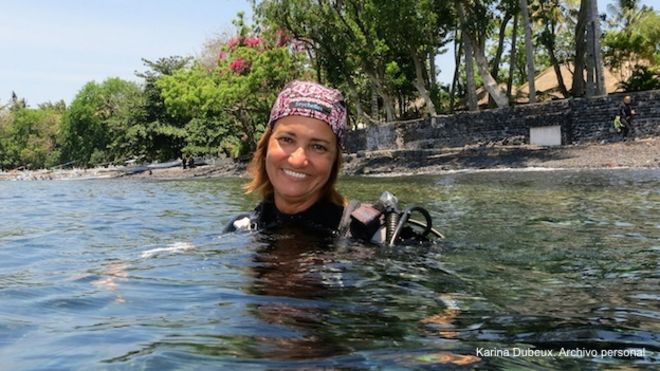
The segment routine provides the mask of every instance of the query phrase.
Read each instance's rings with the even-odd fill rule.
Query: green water
[[[606,171],[490,172],[402,178],[347,178],[342,188],[353,198],[367,198],[376,190],[391,190],[402,200],[424,205],[433,213],[436,227],[447,236],[445,250],[440,258],[439,269],[448,273],[446,279],[429,283],[443,299],[459,308],[458,314],[449,324],[437,326],[438,333],[450,331],[452,337],[469,343],[475,348],[507,350],[513,355],[513,348],[553,349],[555,357],[561,349],[595,350],[644,348],[646,358],[629,358],[634,363],[657,362],[660,336],[659,288],[660,224],[660,173],[656,170],[640,171]],[[590,358],[514,357],[492,357],[485,361],[497,364],[575,364]],[[616,363],[622,360],[605,357],[590,359],[598,363]],[[424,330],[434,333],[433,324]]]
[[[660,361],[660,269],[660,170],[647,170],[454,173],[434,176],[381,178],[360,177],[340,179],[340,190],[351,198],[374,202],[385,189],[397,195],[402,205],[419,204],[431,211],[435,227],[447,235],[443,242],[425,248],[401,247],[379,249],[358,242],[338,243],[311,235],[221,234],[224,225],[237,214],[253,208],[256,201],[245,197],[240,189],[242,178],[165,181],[134,179],[74,181],[0,182],[0,368],[14,369],[417,369],[451,367],[461,364],[484,369],[548,369],[651,368]]]

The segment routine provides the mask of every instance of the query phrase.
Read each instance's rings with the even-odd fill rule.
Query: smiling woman
[[[338,229],[347,201],[334,189],[341,165],[341,146],[346,124],[347,112],[342,93],[314,82],[304,81],[293,81],[282,90],[272,108],[266,132],[259,141],[249,169],[252,179],[245,187],[248,193],[258,193],[263,199],[253,213],[237,217],[227,226],[226,231],[268,229],[291,226],[312,228],[315,232],[324,231],[333,232]]]
[[[357,201],[348,202],[335,188],[341,165],[342,141],[346,130],[347,110],[342,95],[339,91],[309,81],[293,81],[286,86],[278,96],[272,108],[267,128],[258,144],[249,168],[252,179],[245,187],[248,193],[258,193],[263,199],[252,213],[239,215],[225,228],[225,232],[244,230],[264,230],[290,233],[301,230],[323,237],[346,237],[388,246],[396,244],[416,244],[428,242],[430,236],[443,237],[440,233],[433,229],[430,215],[423,207],[411,206],[402,211],[398,209],[398,199],[388,192],[383,193],[380,200],[374,204],[363,204]],[[425,220],[421,222],[410,218],[412,213],[419,213]]]

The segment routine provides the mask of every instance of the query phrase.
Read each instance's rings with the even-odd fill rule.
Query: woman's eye
[[[312,149],[316,152],[326,152],[327,150],[328,149],[324,146],[320,144],[312,144]]]
[[[289,137],[279,137],[278,140],[281,143],[285,144],[289,144],[293,142],[293,139]]]

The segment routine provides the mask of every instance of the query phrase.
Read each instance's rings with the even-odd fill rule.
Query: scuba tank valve
[[[382,193],[379,202],[384,216],[385,238],[385,245],[390,247],[395,245],[401,236],[405,226],[407,223],[424,228],[422,232],[417,234],[417,239],[421,241],[428,240],[427,235],[432,234],[439,238],[444,238],[443,235],[432,227],[432,219],[429,212],[424,208],[414,205],[409,207],[402,211],[398,207],[398,199],[391,193],[386,191]],[[412,212],[417,212],[423,216],[424,220],[423,222],[411,218]]]

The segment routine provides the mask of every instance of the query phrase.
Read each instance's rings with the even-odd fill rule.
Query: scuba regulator
[[[350,233],[353,237],[357,237],[387,247],[391,247],[395,245],[406,245],[421,244],[436,238],[445,238],[442,234],[433,228],[430,213],[422,207],[414,205],[401,210],[398,205],[398,200],[392,193],[385,191],[375,204],[354,204],[350,213]],[[414,213],[421,214],[423,221],[411,218]]]

